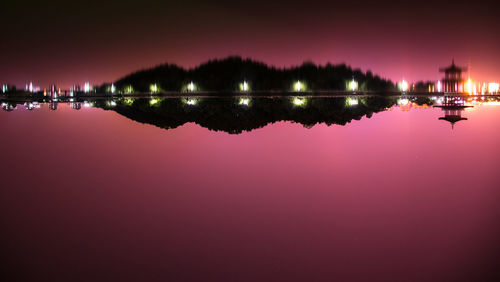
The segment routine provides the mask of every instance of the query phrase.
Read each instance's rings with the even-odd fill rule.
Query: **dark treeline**
[[[294,82],[299,80],[305,84],[305,90],[315,91],[324,90],[346,90],[348,82],[354,79],[358,82],[360,91],[395,91],[395,86],[391,81],[383,79],[369,71],[365,73],[358,69],[354,69],[344,64],[336,65],[328,64],[320,67],[311,62],[306,62],[299,66],[287,68],[277,68],[268,66],[263,63],[239,57],[229,57],[221,60],[212,60],[195,68],[187,70],[178,66],[170,64],[165,64],[149,69],[137,71],[120,79],[114,83],[118,92],[125,92],[131,88],[135,92],[151,92],[151,85],[156,84],[159,92],[164,91],[185,91],[188,84],[192,82],[196,85],[196,89],[202,91],[222,91],[229,93],[239,89],[240,83],[247,80],[251,91],[290,91]],[[97,92],[108,92],[110,84],[104,84],[98,88]]]

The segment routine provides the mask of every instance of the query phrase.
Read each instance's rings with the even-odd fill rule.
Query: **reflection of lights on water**
[[[126,104],[130,106],[131,105],[134,103],[134,99],[128,98],[129,99],[125,99],[124,102]]]
[[[192,106],[194,106],[198,103],[197,99],[191,98],[186,99],[184,100],[185,104]]]
[[[349,98],[347,99],[347,103],[349,106],[353,106],[358,105],[359,101],[358,103],[358,99],[354,98]]]
[[[293,101],[293,105],[301,107],[305,106],[306,102],[306,99],[301,97],[294,97],[292,103]]]
[[[161,101],[158,99],[151,99],[150,101],[150,105],[153,106],[159,103]]]
[[[116,106],[116,102],[114,101],[110,101],[109,105],[112,107]]]
[[[398,99],[398,102],[397,100],[398,105],[404,106],[409,104],[409,99]]]
[[[294,87],[293,88],[295,92],[300,92],[305,90],[305,84],[303,82],[299,81],[298,81],[294,83]]]
[[[85,106],[83,107],[89,108],[87,107],[91,107],[91,103],[86,101],[85,101],[83,105]]]
[[[239,102],[239,105],[246,106],[248,106],[250,103],[250,99],[248,98],[241,98]]]
[[[358,87],[358,82],[353,79],[349,84],[349,89],[352,91],[357,91]]]

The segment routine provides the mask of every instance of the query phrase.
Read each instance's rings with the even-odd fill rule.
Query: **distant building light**
[[[6,93],[8,90],[8,89],[7,85],[2,85],[2,93]]]
[[[441,81],[437,81],[437,85],[436,89],[437,87],[437,92],[442,92],[442,88]]]
[[[110,90],[112,94],[114,94],[116,90],[116,86],[115,88],[114,84],[111,84]]]

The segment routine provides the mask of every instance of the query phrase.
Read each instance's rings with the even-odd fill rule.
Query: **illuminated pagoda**
[[[439,117],[439,120],[444,120],[450,122],[453,130],[454,129],[455,122],[456,123],[463,120],[467,120],[467,118],[461,116],[461,115],[465,108],[471,107],[473,106],[468,106],[464,104],[463,100],[457,97],[445,97],[445,99],[441,105],[433,106],[436,107],[441,108],[444,112],[444,117]]]
[[[443,92],[459,92],[460,88],[463,90],[464,79],[462,77],[462,73],[467,71],[467,67],[460,67],[456,66],[453,58],[451,66],[444,68],[440,68],[440,72],[444,72],[445,73],[445,77],[442,81],[442,86]]]

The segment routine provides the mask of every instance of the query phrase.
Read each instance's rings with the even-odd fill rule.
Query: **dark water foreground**
[[[300,97],[272,98],[241,97],[218,99],[192,98],[95,100],[45,103],[4,101],[0,112],[1,158],[0,212],[2,261],[2,281],[494,281],[499,277],[500,233],[500,157],[500,102],[490,98],[460,101],[471,108],[442,109],[432,107],[443,103],[439,98],[381,97],[308,98]]]

